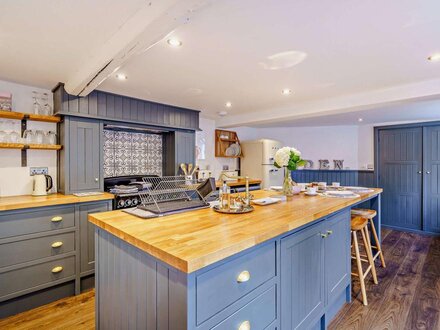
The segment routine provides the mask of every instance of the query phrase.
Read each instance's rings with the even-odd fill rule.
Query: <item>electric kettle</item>
[[[53,187],[53,181],[51,176],[42,174],[38,174],[33,176],[33,190],[32,195],[35,196],[42,196],[47,195],[48,191]]]

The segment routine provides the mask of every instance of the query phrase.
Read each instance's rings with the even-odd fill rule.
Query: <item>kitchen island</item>
[[[350,301],[351,290],[350,261],[350,208],[368,200],[378,212],[377,226],[380,230],[380,188],[358,198],[348,199],[298,195],[287,201],[268,206],[255,206],[255,212],[239,215],[218,214],[210,208],[146,220],[118,211],[106,212],[89,216],[89,220],[96,225],[95,239],[97,264],[96,271],[96,320],[98,329],[126,328],[163,329],[295,329],[324,328],[345,302]],[[273,195],[275,192],[257,191],[253,195],[257,198]]]

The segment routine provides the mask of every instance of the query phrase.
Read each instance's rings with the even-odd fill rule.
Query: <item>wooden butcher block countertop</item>
[[[114,195],[109,193],[105,193],[101,195],[97,195],[84,197],[79,197],[72,195],[65,195],[57,193],[58,194],[52,194],[45,196],[38,196],[24,195],[16,196],[0,197],[0,211],[6,211],[38,207],[59,205],[98,201],[114,199]]]
[[[142,219],[121,211],[112,211],[89,215],[89,221],[119,238],[172,266],[186,273],[190,273],[245,250],[265,241],[293,230],[340,210],[381,193],[383,189],[374,189],[374,192],[362,194],[360,198],[334,198],[319,196],[308,197],[303,194],[297,195],[285,202],[264,206],[254,205],[255,210],[249,213],[237,215],[221,214],[209,209],[202,209],[150,219]],[[257,198],[272,196],[275,192],[258,190],[251,193]]]

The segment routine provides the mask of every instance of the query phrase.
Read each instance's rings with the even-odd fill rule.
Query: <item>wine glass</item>
[[[36,114],[41,114],[42,108],[39,102],[38,101],[38,93],[35,91],[32,92],[33,102],[33,113]]]
[[[46,115],[52,115],[52,108],[49,104],[49,98],[47,93],[43,93],[43,95],[42,100],[44,105],[43,106],[43,114]]]

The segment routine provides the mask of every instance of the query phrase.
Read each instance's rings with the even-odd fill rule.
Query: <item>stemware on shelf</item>
[[[39,94],[35,91],[32,92],[33,102],[33,113],[36,114],[42,114],[42,107],[39,102]]]
[[[26,144],[33,144],[35,141],[35,134],[32,130],[28,129],[24,131],[23,135],[23,139]]]
[[[34,137],[34,143],[39,144],[43,144],[44,138],[44,132],[41,130],[36,130]]]
[[[42,102],[43,100],[42,114],[45,115],[52,115],[52,108],[49,103],[49,98],[47,93],[43,93]]]
[[[45,144],[54,145],[56,144],[56,137],[57,137],[55,132],[51,131],[48,131],[44,133],[44,142]]]

